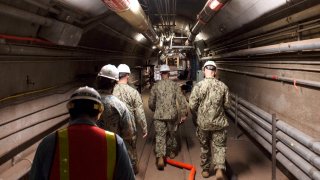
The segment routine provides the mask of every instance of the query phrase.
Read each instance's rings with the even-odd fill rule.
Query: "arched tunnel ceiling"
[[[66,0],[23,0],[20,4],[9,0],[0,0],[1,3],[16,7],[39,15],[77,26],[83,29],[82,38],[79,45],[97,48],[110,49],[116,48],[130,52],[151,51],[152,43],[144,38],[137,42],[136,37],[140,35],[137,30],[132,27],[115,13],[108,9],[106,5],[100,0]],[[209,21],[196,38],[196,41],[200,40],[204,40],[209,44],[215,40],[228,35],[233,32],[238,31],[262,18],[267,17],[281,10],[294,6],[298,7],[302,4],[308,2],[316,2],[316,0],[244,0],[229,0],[223,8]],[[173,25],[170,30],[176,33],[177,36],[188,36],[197,19],[197,15],[203,8],[207,0],[139,0],[140,3],[146,14],[150,19],[154,27],[163,23],[159,15],[166,12],[159,12],[159,5],[161,2],[163,9],[165,1],[171,5],[167,13],[171,16],[169,25]],[[15,23],[7,23],[6,27],[0,27],[0,32],[5,33],[11,29],[13,29],[13,35],[31,36],[33,37],[37,34],[39,27],[31,23],[27,23],[31,25],[32,28],[19,29],[9,28],[14,27]],[[53,8],[58,9],[59,13],[55,14],[46,10],[32,6],[29,1],[41,2]],[[5,22],[12,17],[0,17],[1,21]],[[27,24],[24,20],[14,19],[21,24]],[[255,23],[256,27],[262,25],[258,23]],[[160,35],[160,30],[155,31]]]
[[[294,4],[304,2],[303,0],[294,0],[289,2],[286,0],[267,0],[269,1],[261,0],[230,0],[209,22],[196,38],[196,41],[201,40],[213,40],[226,35],[249,24],[255,20],[260,18],[278,9],[284,8]],[[168,16],[162,16],[168,19],[170,16],[170,21],[169,25],[176,25],[174,26],[169,26],[173,32],[186,36],[190,33],[190,30],[197,20],[197,15],[202,9],[207,0],[176,0],[176,9],[173,7],[166,12]],[[138,32],[115,14],[116,13],[109,13],[109,15],[104,18],[103,21],[99,21],[99,25],[95,26],[91,31],[91,33],[86,33],[84,36],[90,36],[90,34],[95,34],[95,30],[101,31],[101,23],[102,23],[112,28],[130,38],[133,39]],[[159,0],[138,0],[150,19],[155,28],[157,33],[160,34],[160,31],[156,29],[162,26],[164,21],[161,21],[160,15],[165,13],[158,10],[162,6],[158,6],[161,1],[163,7],[165,2],[170,2],[172,6],[172,1]],[[152,45],[145,40],[140,42],[138,42],[146,46],[151,47]],[[97,1],[97,4],[101,4],[100,0],[90,0],[92,1]],[[100,7],[100,13],[106,13]],[[98,9],[96,4],[93,9]],[[87,14],[91,13],[86,8]],[[105,7],[107,12],[107,8]]]

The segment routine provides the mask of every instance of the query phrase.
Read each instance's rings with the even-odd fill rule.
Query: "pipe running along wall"
[[[286,165],[287,169],[298,179],[311,180],[308,176],[287,158],[281,153],[278,153],[276,157],[279,162]],[[238,122],[243,128],[246,131],[253,137],[255,138],[257,142],[261,144],[261,146],[267,150],[270,154],[272,151],[272,149],[270,143],[269,143],[261,136],[254,130],[252,128],[242,121],[238,121]],[[228,110],[227,112],[231,117],[236,118],[235,112],[231,110]]]
[[[262,55],[273,54],[281,53],[286,52],[292,52],[308,50],[313,50],[320,49],[320,38],[316,38],[314,39],[310,39],[306,40],[283,43],[272,45],[247,49],[239,50],[233,52],[221,54],[222,55],[215,55],[211,57],[214,59],[218,59],[231,57],[246,56]]]
[[[266,33],[273,31],[271,30],[279,29],[283,28],[289,25],[295,25],[308,19],[316,17],[319,15],[320,8],[320,4],[291,15],[266,25],[260,27],[248,32],[241,34],[241,36],[237,36],[227,39],[229,40],[218,39],[210,43],[215,45],[209,47],[204,50],[209,50],[220,46],[216,46],[216,44],[222,41],[223,41],[222,46],[229,44],[230,44],[256,36]]]
[[[258,73],[248,72],[236,70],[229,69],[223,68],[218,68],[219,70],[229,72],[240,74],[247,75],[255,77],[263,78],[272,80],[276,81],[280,81],[284,82],[291,83],[295,86],[297,85],[301,85],[310,87],[320,89],[320,82],[307,80],[290,78],[282,76],[273,75],[267,74]]]
[[[153,44],[158,45],[159,43],[159,38],[155,32],[153,28],[151,23],[147,17],[138,1],[139,0],[102,0],[106,5],[108,8],[115,12],[128,23],[136,29],[152,42]]]
[[[5,55],[11,55],[32,56],[42,56],[63,57],[75,57],[79,58],[84,57],[107,57],[110,55],[116,57],[127,56],[126,58],[134,57],[139,58],[143,58],[143,56],[132,56],[128,53],[124,52],[109,50],[101,50],[92,48],[76,47],[65,47],[57,46],[33,45],[11,44],[0,44],[0,54]]]
[[[202,29],[210,20],[224,5],[227,1],[228,0],[208,0],[204,7],[197,16],[197,21],[193,27],[187,41],[186,40],[186,45],[188,45],[192,43],[197,35]]]
[[[299,179],[320,179],[320,175],[319,168],[320,170],[319,143],[317,141],[291,126],[280,120],[275,124],[279,130],[275,135],[279,140],[276,144],[276,146],[279,151],[276,156],[279,161],[286,166],[286,167],[293,175]],[[231,116],[235,118],[243,128],[247,131],[267,150],[271,153],[272,132],[271,121],[271,115],[246,101],[243,99],[232,95],[233,100],[232,103],[232,108],[228,112]]]

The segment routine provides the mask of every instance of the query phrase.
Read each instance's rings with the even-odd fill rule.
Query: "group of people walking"
[[[96,87],[98,91],[89,87],[81,87],[73,93],[67,105],[71,119],[68,127],[57,131],[43,139],[37,150],[30,174],[31,179],[135,179],[134,174],[139,173],[136,145],[137,145],[137,124],[142,128],[142,137],[146,138],[148,134],[148,128],[141,97],[137,90],[127,84],[131,73],[130,69],[126,64],[121,64],[117,67],[109,64],[102,67],[96,79]],[[230,106],[228,88],[221,82],[215,79],[216,71],[216,64],[212,61],[207,61],[203,67],[205,79],[195,85],[191,93],[188,103],[178,84],[170,79],[170,67],[162,64],[160,68],[161,79],[152,87],[148,103],[149,109],[154,112],[155,145],[156,165],[159,170],[163,170],[165,166],[164,158],[168,156],[173,159],[177,154],[177,147],[176,134],[179,124],[186,120],[190,108],[196,127],[196,135],[200,142],[202,175],[205,179],[210,176],[209,170],[212,158],[217,179],[224,179],[226,146],[226,128],[228,124],[224,110]],[[213,151],[211,158],[211,147]]]

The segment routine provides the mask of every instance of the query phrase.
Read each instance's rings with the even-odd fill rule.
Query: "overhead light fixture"
[[[96,16],[102,14],[107,11],[107,10],[103,4],[103,2],[102,1],[84,0],[78,1],[80,0],[55,0],[58,2],[66,6],[76,10],[82,12],[80,13],[85,13],[90,15],[91,16]],[[49,2],[48,0],[47,2]]]
[[[163,38],[161,38],[160,41],[159,46],[162,47],[163,47]]]
[[[152,46],[152,49],[156,49],[156,46]]]
[[[140,2],[139,4],[138,0],[132,0],[127,2],[131,2],[130,7],[133,12],[139,12],[140,8],[141,10]]]
[[[221,3],[217,0],[212,0],[209,5],[209,8],[213,10],[217,10],[221,7],[222,3]]]
[[[201,32],[202,33],[199,33],[196,37],[197,40],[204,40],[208,39],[208,36],[205,34]]]
[[[140,34],[136,34],[135,39],[136,40],[139,42],[143,40],[144,36],[143,35],[139,33]]]

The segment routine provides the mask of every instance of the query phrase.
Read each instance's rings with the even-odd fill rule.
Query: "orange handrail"
[[[174,166],[186,169],[191,171],[189,175],[189,179],[188,177],[189,180],[193,180],[195,179],[196,169],[193,165],[188,164],[181,162],[165,158],[165,162]]]

